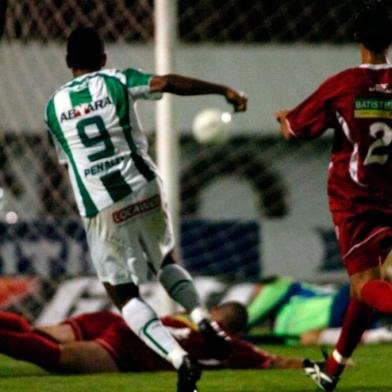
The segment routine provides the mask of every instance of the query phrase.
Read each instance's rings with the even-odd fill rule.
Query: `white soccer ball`
[[[193,137],[200,143],[205,144],[209,144],[222,143],[228,139],[232,116],[230,113],[221,111],[222,110],[211,108],[201,110],[194,118],[192,126]]]

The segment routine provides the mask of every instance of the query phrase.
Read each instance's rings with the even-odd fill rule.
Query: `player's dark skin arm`
[[[230,87],[201,80],[187,77],[175,74],[166,74],[168,75],[157,76],[153,76],[150,82],[150,87],[152,92],[165,92],[183,96],[200,95],[209,95],[215,94],[224,96],[227,102],[233,106],[235,112],[240,112],[245,111],[247,106],[247,97],[244,93],[236,91]]]

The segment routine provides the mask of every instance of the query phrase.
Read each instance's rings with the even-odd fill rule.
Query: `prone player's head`
[[[372,0],[374,1],[369,1],[356,13],[354,20],[354,32],[357,40],[366,47],[365,48],[377,54],[381,54],[385,52],[392,43],[392,19],[390,6],[386,5],[386,2],[379,0]]]
[[[68,38],[67,45],[67,51],[66,60],[68,67],[74,70],[88,70],[95,71],[101,69],[106,63],[106,55],[104,51],[104,44],[101,38],[95,29],[91,27],[78,27],[72,31],[72,32]]]
[[[235,301],[229,301],[224,303],[223,303],[216,306],[211,309],[211,314],[214,319],[228,332],[233,335],[239,334],[245,330],[248,320],[248,315],[246,307],[240,303]]]

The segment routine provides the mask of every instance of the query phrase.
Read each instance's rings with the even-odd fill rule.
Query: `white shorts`
[[[155,180],[150,182],[139,191],[132,194],[100,212],[92,218],[84,218],[83,221],[91,254],[92,260],[100,280],[115,285],[130,283],[138,285],[146,282],[151,274],[155,274],[159,271],[163,260],[174,247],[173,233],[170,218],[165,209],[165,204],[162,200],[159,185]]]

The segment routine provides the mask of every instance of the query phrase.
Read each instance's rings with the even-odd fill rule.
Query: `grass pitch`
[[[109,374],[67,376],[51,375],[32,365],[1,356],[0,361],[0,391],[16,392],[20,391],[33,392],[83,392],[87,391],[100,392],[108,391],[112,392],[168,392],[175,391],[176,376],[174,372],[147,373]],[[260,391],[279,392],[304,392],[317,390],[310,380],[305,377],[301,370],[222,370],[204,372],[202,380],[199,384],[201,392],[256,392]],[[392,345],[362,347],[358,349],[354,357],[355,367],[347,370],[337,389],[342,392],[392,392],[392,371],[391,367]],[[300,357],[308,356],[317,359],[322,357],[318,348],[289,348],[269,346],[266,351],[283,355]]]

